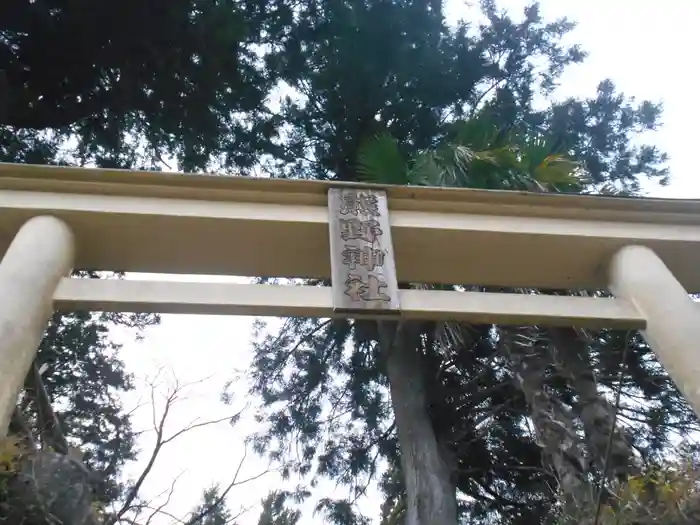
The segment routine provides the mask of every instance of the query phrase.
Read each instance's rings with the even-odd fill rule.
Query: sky
[[[696,72],[693,67],[697,23],[700,13],[700,3],[690,0],[541,0],[544,18],[567,16],[580,24],[569,37],[590,53],[584,64],[570,68],[562,80],[558,96],[592,96],[600,79],[611,78],[623,93],[664,103],[664,127],[650,139],[670,155],[671,184],[663,189],[647,183],[644,187],[649,196],[673,198],[700,198],[700,184],[695,179],[696,122],[700,122],[700,108],[695,87]],[[149,400],[150,392],[144,381],[165,366],[161,379],[174,376],[182,383],[207,379],[187,389],[186,398],[174,407],[168,428],[176,431],[197,418],[201,421],[225,417],[246,405],[246,386],[242,381],[235,384],[238,397],[231,406],[222,405],[220,398],[223,384],[249,365],[251,358],[250,344],[252,319],[247,317],[164,315],[161,324],[148,330],[140,343],[124,335],[121,356],[130,372],[135,374],[140,387],[123,399],[128,408]],[[152,497],[169,490],[174,478],[179,479],[166,510],[182,518],[199,500],[202,490],[213,483],[228,484],[245,452],[243,439],[257,428],[253,421],[244,419],[234,429],[226,423],[198,429],[181,437],[164,449],[144,487],[143,495]],[[251,507],[239,521],[239,525],[256,524],[259,502],[268,492],[282,487],[279,476],[273,472],[231,491],[230,508]],[[126,474],[138,475],[148,457],[153,444],[153,433],[145,432],[137,442],[142,453],[139,461],[128,467]],[[267,463],[249,451],[239,478],[254,476],[266,470]],[[148,430],[152,415],[149,405],[134,412],[134,422],[137,429]],[[380,499],[372,493],[360,505],[369,515],[378,516]],[[322,524],[320,517],[312,515],[312,503],[303,507],[302,525]],[[518,14],[527,3],[520,0],[500,0],[498,4]],[[467,9],[462,2],[449,0],[447,9],[457,17]],[[321,486],[314,496],[330,495],[336,487],[330,483]],[[176,279],[222,281],[222,277],[198,278],[181,276]],[[172,276],[140,275],[129,278],[176,278]],[[153,525],[172,523],[164,517]],[[159,392],[165,392],[168,384],[161,384]],[[162,497],[153,504],[163,503]]]

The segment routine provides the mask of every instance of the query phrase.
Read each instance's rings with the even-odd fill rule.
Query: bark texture
[[[446,462],[433,429],[429,413],[419,349],[420,331],[409,323],[402,324],[382,322],[379,327],[380,344],[386,360],[387,371],[400,448],[401,463],[406,489],[406,525],[458,525],[457,515],[456,489],[451,480],[451,468]]]
[[[640,473],[632,448],[623,430],[615,425],[615,408],[599,391],[586,342],[574,328],[550,328],[551,348],[555,365],[568,381],[579,397],[576,409],[583,425],[590,463],[596,466],[599,471],[607,470],[608,477],[620,480]]]
[[[586,475],[587,467],[585,448],[576,431],[575,418],[570,409],[555,397],[547,392],[545,381],[548,366],[550,361],[545,343],[536,326],[501,329],[501,348],[509,359],[514,377],[528,403],[537,441],[550,463],[559,482],[562,495],[565,516],[576,516],[581,509],[590,509],[595,499],[595,490]]]

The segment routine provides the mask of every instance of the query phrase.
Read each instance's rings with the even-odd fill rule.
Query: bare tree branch
[[[127,494],[120,508],[106,520],[106,525],[114,525],[125,520],[126,513],[137,508],[146,508],[142,505],[134,505],[137,497],[143,485],[150,474],[163,447],[185,434],[193,430],[231,420],[239,416],[242,410],[233,415],[212,420],[198,422],[194,421],[166,438],[165,427],[172,410],[173,405],[184,399],[181,394],[185,388],[201,383],[209,378],[206,378],[182,385],[174,377],[174,385],[165,397],[165,402],[160,418],[157,414],[156,399],[157,384],[156,380],[160,375],[162,368],[150,382],[151,410],[152,430],[155,431],[155,443],[146,465]],[[159,507],[154,509],[154,513],[149,517],[147,524],[155,514],[163,514],[163,509]],[[173,487],[167,499],[172,496]]]
[[[150,525],[153,518],[163,511],[163,510],[170,502],[175,489],[175,486],[180,477],[181,477],[182,473],[175,477],[170,486],[166,500],[159,506],[155,510],[148,518],[145,525]]]
[[[232,480],[218,497],[199,512],[186,518],[180,518],[165,510],[174,490],[175,481],[171,486],[166,502],[156,507],[150,503],[138,504],[132,505],[131,510],[141,511],[146,510],[151,512],[145,523],[143,523],[136,518],[125,517],[121,517],[118,522],[130,525],[149,525],[156,516],[164,516],[181,525],[200,525],[206,517],[213,513],[223,505],[225,505],[225,500],[234,488],[256,480],[274,470],[269,469],[244,479],[239,479],[240,473],[247,456],[247,448],[243,456],[239,462]],[[242,507],[236,514],[231,517],[230,523],[233,523],[251,508],[246,507]]]
[[[196,419],[187,426],[173,434],[173,435],[163,440],[162,445],[164,445],[171,442],[185,433],[195,429],[220,423],[226,421],[230,421],[240,415],[243,409],[240,411],[233,415],[211,420],[196,423],[197,419]]]

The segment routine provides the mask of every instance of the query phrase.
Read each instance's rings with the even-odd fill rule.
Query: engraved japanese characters
[[[381,312],[390,312],[399,310],[398,294],[386,195],[383,191],[360,189],[335,188],[330,190],[328,195],[330,227],[330,240],[334,310],[369,310]]]

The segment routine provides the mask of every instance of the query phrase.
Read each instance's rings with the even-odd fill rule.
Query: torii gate
[[[400,319],[464,320],[479,323],[532,324],[639,329],[696,412],[700,414],[700,308],[686,294],[700,291],[700,201],[604,197],[421,187],[365,186],[325,182],[0,164],[0,317],[0,436],[5,433],[16,398],[54,308],[142,312],[300,316],[387,316]],[[67,277],[72,267],[133,272],[318,278],[332,281],[333,287],[74,279]],[[616,298],[400,289],[396,281],[432,284],[464,283],[515,288],[566,289],[610,289]]]

